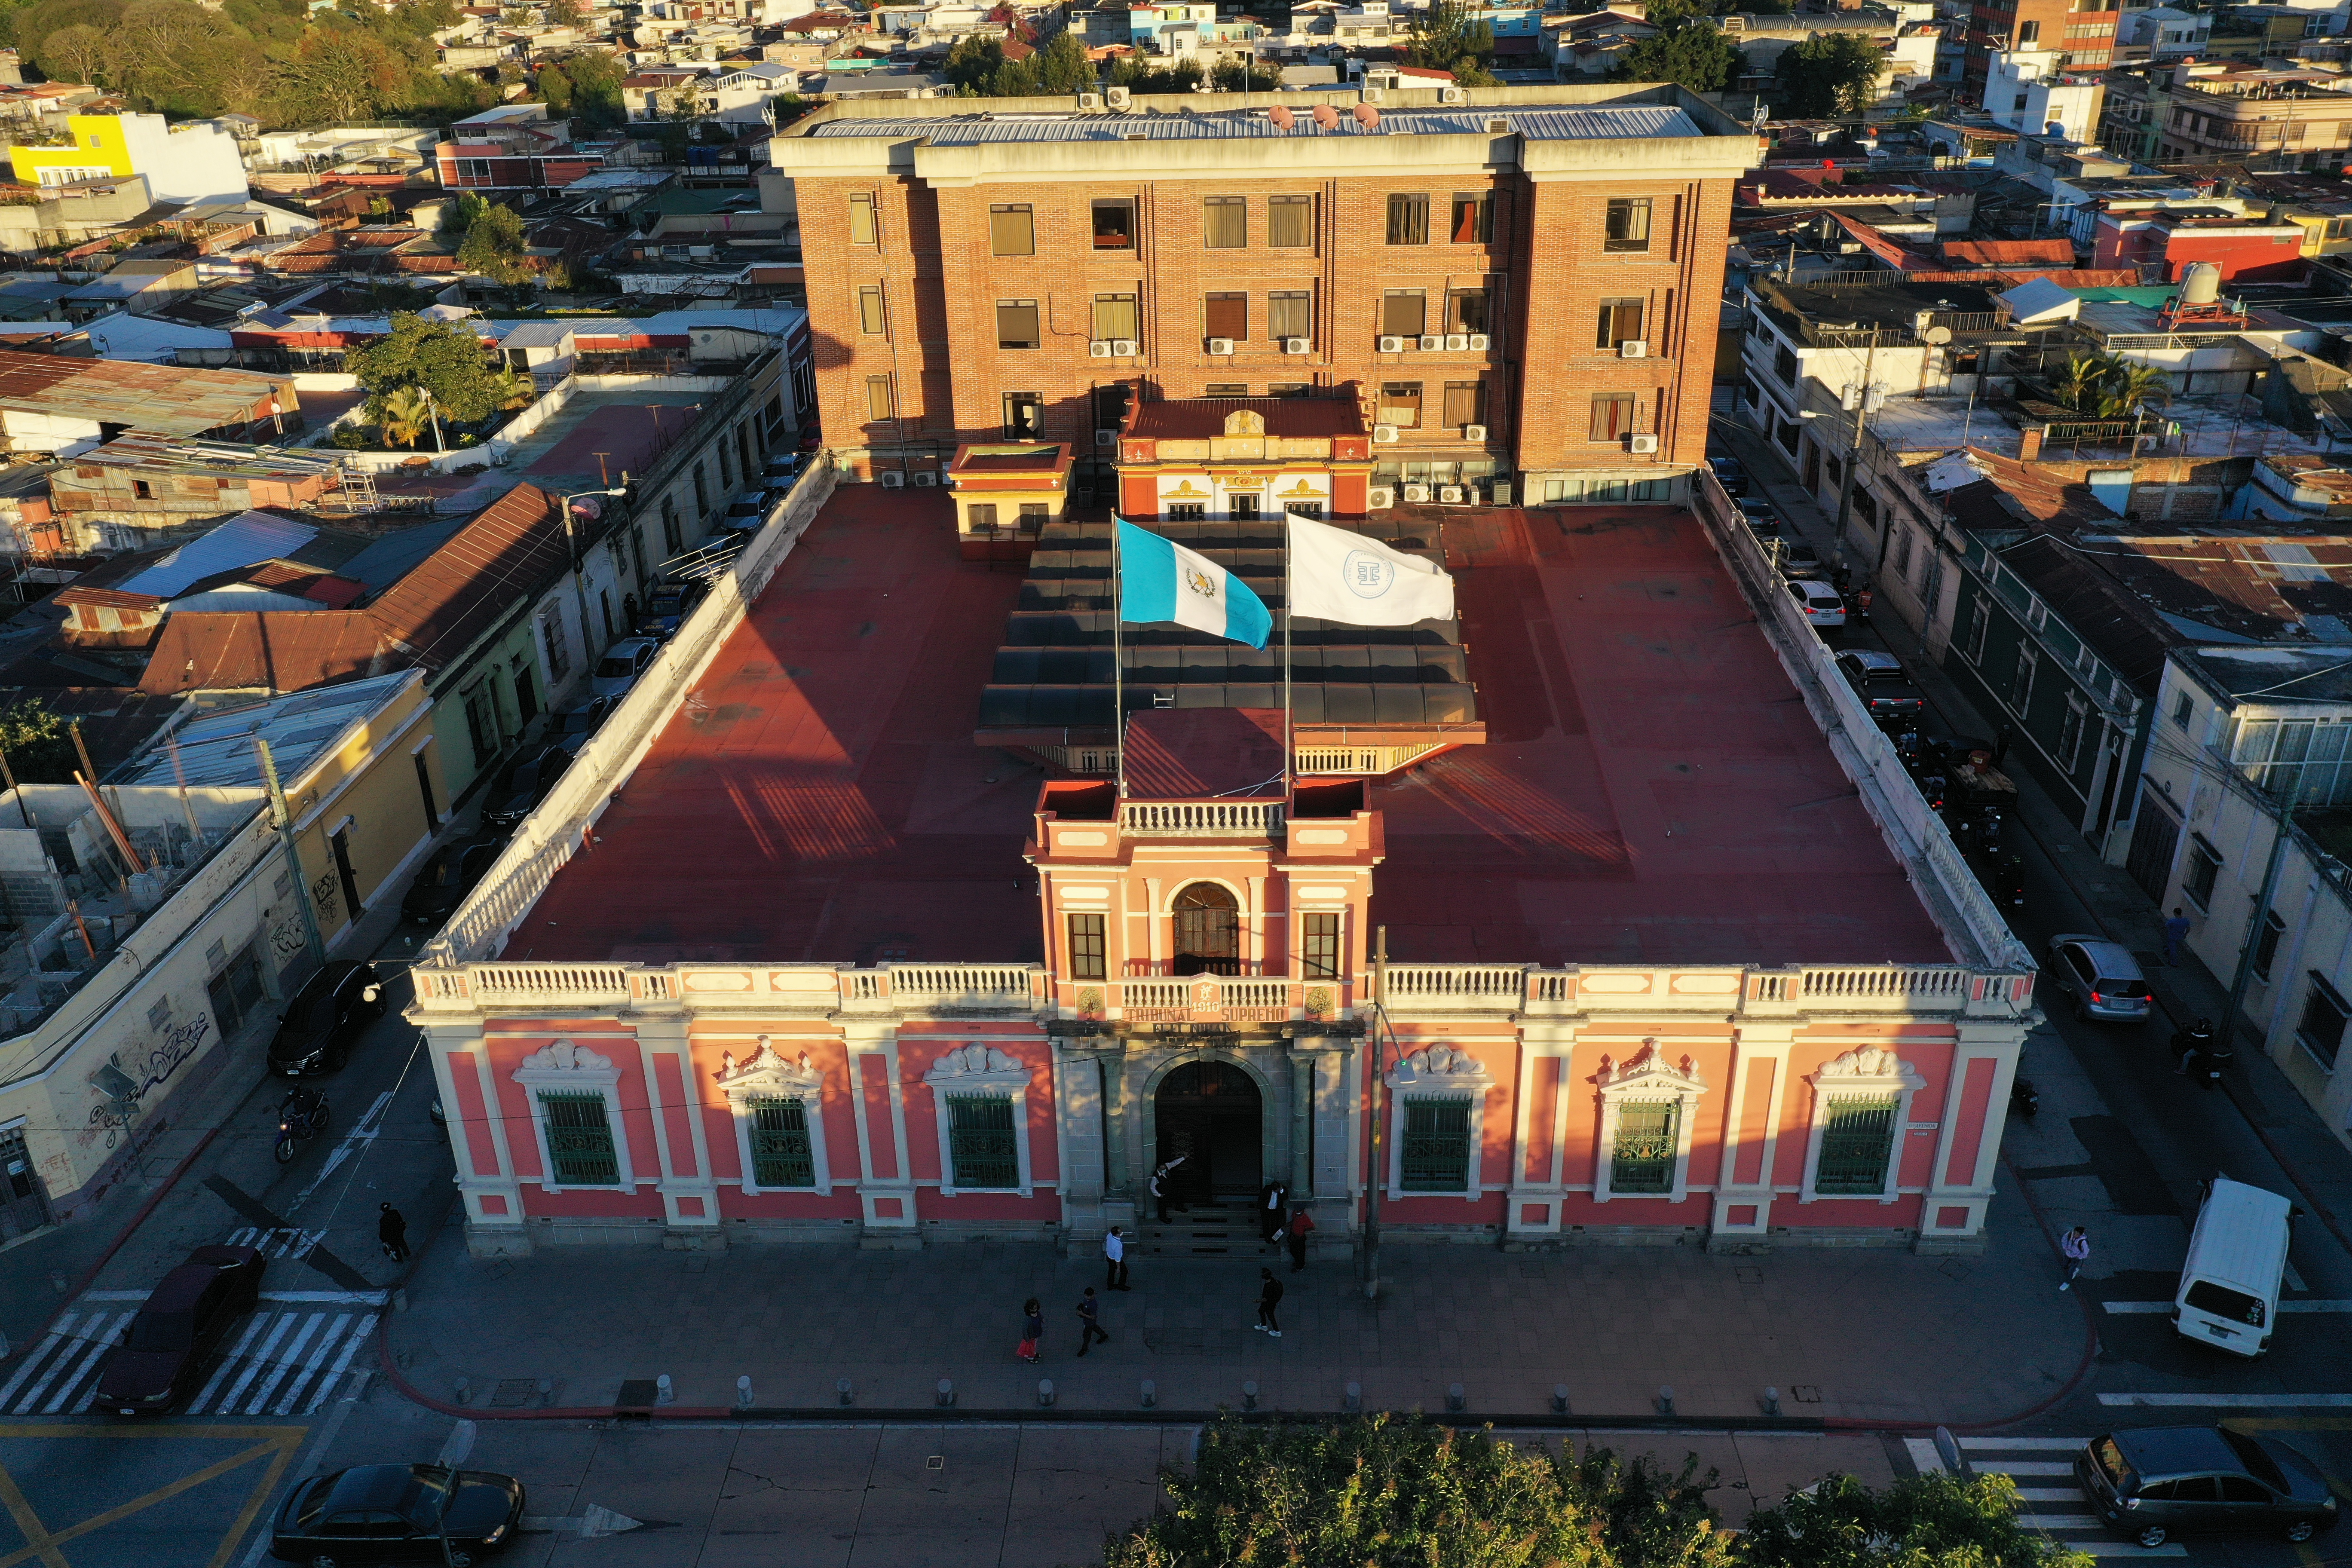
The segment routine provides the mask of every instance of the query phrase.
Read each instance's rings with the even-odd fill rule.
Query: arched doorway
[[[1181,1205],[1213,1203],[1225,1197],[1254,1197],[1263,1178],[1262,1099],[1256,1083],[1245,1071],[1225,1061],[1203,1060],[1181,1064],[1165,1076],[1155,1096],[1158,1156],[1162,1163],[1181,1153],[1188,1157],[1175,1173],[1171,1194]]]
[[[1234,975],[1239,973],[1239,910],[1233,894],[1215,883],[1198,882],[1182,889],[1174,900],[1173,973],[1180,976],[1202,974]]]

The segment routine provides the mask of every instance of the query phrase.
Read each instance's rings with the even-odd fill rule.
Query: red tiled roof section
[[[2011,240],[1958,240],[1943,242],[1941,255],[1946,261],[1992,266],[2041,263],[2071,268],[2074,260],[2073,242],[2063,237],[2047,237],[2037,239]]]
[[[1186,800],[1255,795],[1266,800],[1279,799],[1282,794],[1284,713],[1279,710],[1232,709],[1169,710],[1135,712],[1129,726],[1125,780],[1130,799]]]
[[[1138,406],[1129,434],[1139,438],[1202,439],[1224,434],[1226,419],[1235,411],[1253,410],[1265,417],[1266,434],[1273,437],[1310,437],[1366,434],[1368,428],[1358,403],[1349,398],[1312,397],[1272,399],[1189,399],[1142,403]]]
[[[259,686],[285,691],[415,665],[436,670],[459,657],[522,596],[561,569],[565,560],[562,528],[554,498],[529,484],[518,486],[427,557],[368,608],[297,612],[181,612],[168,616],[140,686],[150,693]]]

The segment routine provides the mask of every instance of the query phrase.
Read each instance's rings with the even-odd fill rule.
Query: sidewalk
[[[928,1410],[940,1378],[954,1380],[959,1412],[1035,1413],[1038,1379],[1053,1379],[1061,1412],[1138,1415],[1140,1381],[1155,1379],[1161,1415],[1241,1405],[1244,1380],[1256,1380],[1265,1409],[1338,1412],[1352,1380],[1368,1407],[1444,1409],[1448,1384],[1462,1383],[1472,1415],[1545,1418],[1559,1383],[1579,1419],[1651,1419],[1661,1385],[1675,1389],[1675,1415],[1698,1421],[1757,1418],[1766,1386],[1779,1387],[1787,1417],[1968,1426],[2011,1422],[2063,1394],[2086,1366],[2091,1346],[2077,1302],[2057,1292],[2053,1247],[2023,1202],[1996,1201],[1990,1252],[1976,1258],[1927,1258],[1895,1249],[1788,1249],[1759,1258],[1710,1256],[1698,1247],[1606,1247],[1528,1256],[1466,1247],[1391,1247],[1391,1290],[1376,1307],[1363,1300],[1352,1263],[1321,1263],[1297,1276],[1276,1256],[1135,1262],[1133,1291],[1102,1297],[1110,1343],[1077,1359],[1075,1301],[1102,1277],[1098,1261],[1063,1259],[1047,1243],[949,1243],[917,1253],[860,1251],[846,1246],[742,1247],[720,1255],[553,1247],[526,1259],[474,1260],[453,1226],[419,1259],[406,1285],[407,1310],[385,1318],[385,1368],[409,1395],[454,1409],[458,1379],[470,1383],[468,1415],[606,1415],[628,1380],[674,1379],[677,1415],[722,1413],[746,1374],[761,1412],[838,1413],[835,1379],[849,1378],[860,1413]],[[1022,1300],[1033,1294],[1046,1305],[1045,1363],[1032,1367],[1014,1359]],[[1260,1265],[1286,1281],[1280,1341],[1254,1330]],[[537,1380],[551,1380],[551,1410],[521,1407],[538,1405]]]

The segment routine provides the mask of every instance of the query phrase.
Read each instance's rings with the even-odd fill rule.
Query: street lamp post
[[[1381,1037],[1385,1028],[1386,927],[1376,928],[1373,975],[1372,1017],[1369,1043],[1369,1065],[1371,1075],[1371,1128],[1368,1144],[1365,1236],[1365,1288],[1368,1300],[1377,1300],[1380,1289],[1380,1206],[1386,1163],[1382,1154],[1384,1137],[1394,1135],[1387,1124],[1392,1106],[1381,1070]],[[1403,1059],[1400,1045],[1398,1085],[1410,1086],[1416,1075]],[[1393,1030],[1386,1031],[1394,1043]]]
[[[583,661],[587,659],[591,636],[588,607],[585,596],[582,559],[570,503],[572,500],[589,496],[620,497],[626,494],[626,487],[610,487],[567,493],[559,498],[559,507],[562,516],[582,629]]]

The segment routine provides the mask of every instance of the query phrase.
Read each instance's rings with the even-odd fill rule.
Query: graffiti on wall
[[[320,911],[322,926],[331,930],[341,923],[340,883],[337,875],[331,870],[320,875],[312,885],[313,900]]]
[[[210,1035],[213,1024],[208,1013],[203,1012],[163,1028],[144,1050],[137,1047],[120,1047],[86,1077],[93,1099],[86,1128],[78,1135],[85,1149],[103,1140],[103,1148],[112,1151],[142,1116],[148,1097],[167,1081],[199,1051]]]

